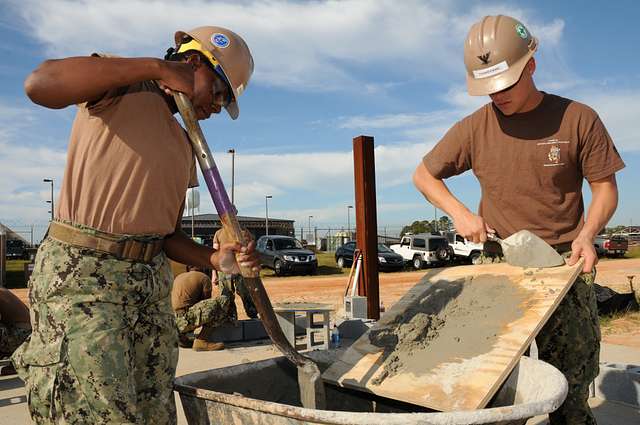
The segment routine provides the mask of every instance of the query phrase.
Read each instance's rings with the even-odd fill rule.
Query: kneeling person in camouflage
[[[192,347],[194,351],[212,351],[224,349],[224,342],[210,342],[211,334],[217,326],[234,321],[235,317],[231,313],[230,305],[233,304],[234,294],[231,288],[227,286],[220,286],[220,294],[212,298],[212,282],[207,274],[195,267],[189,267],[187,272],[178,275],[174,280],[171,297],[176,319],[176,323],[179,334],[179,345],[185,348]],[[194,341],[190,340],[187,334],[201,327],[202,329]]]

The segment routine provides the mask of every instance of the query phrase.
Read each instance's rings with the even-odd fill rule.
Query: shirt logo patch
[[[548,154],[548,158],[551,163],[558,164],[560,161],[560,149],[557,145],[552,145]]]
[[[550,145],[548,154],[547,155],[548,163],[542,164],[546,167],[561,166],[566,164],[561,161],[561,150],[559,146],[561,144],[568,144],[571,142],[567,140],[550,139],[545,142],[541,142],[536,145],[543,146]]]

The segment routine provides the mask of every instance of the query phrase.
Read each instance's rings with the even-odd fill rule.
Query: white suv
[[[420,234],[405,234],[402,238],[400,244],[395,244],[390,246],[391,249],[402,256],[406,262],[410,262],[415,270],[420,270],[424,265],[441,264],[447,264],[453,257],[453,251],[444,237],[440,235],[422,233]]]
[[[479,243],[475,243],[467,240],[463,237],[455,232],[450,231],[441,232],[446,238],[456,257],[470,261],[474,265],[481,263],[482,259],[481,257],[483,252],[483,244]]]

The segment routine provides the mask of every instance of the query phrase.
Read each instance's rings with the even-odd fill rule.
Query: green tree
[[[438,230],[442,231],[445,230],[449,230],[453,227],[453,223],[451,219],[447,216],[441,216],[438,221]]]
[[[424,220],[422,221],[415,221],[409,225],[403,227],[401,232],[401,236],[410,233],[416,234],[419,233],[430,233],[435,231],[434,221]]]

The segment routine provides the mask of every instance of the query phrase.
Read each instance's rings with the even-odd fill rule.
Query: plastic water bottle
[[[334,323],[331,330],[331,341],[333,345],[335,348],[340,347],[340,334],[338,328],[337,328]]]

